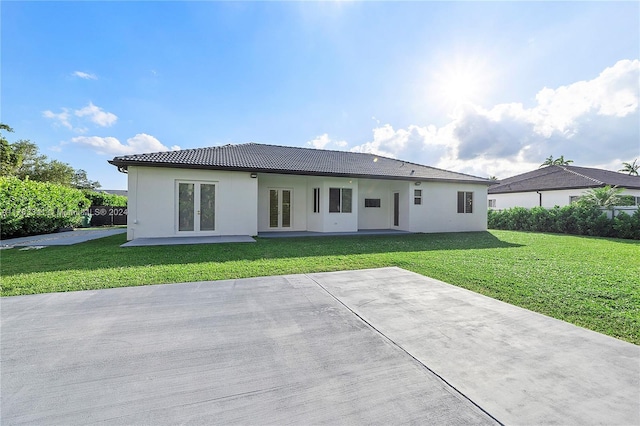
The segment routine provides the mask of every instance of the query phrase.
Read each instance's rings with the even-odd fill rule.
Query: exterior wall
[[[457,183],[424,182],[419,186],[412,186],[410,207],[411,221],[408,231],[433,233],[440,232],[456,232],[485,231],[487,227],[487,186],[478,184]],[[457,213],[457,195],[458,191],[473,192],[473,213]],[[413,204],[413,189],[422,189],[422,205]]]
[[[358,179],[340,178],[335,178],[330,177],[322,179],[321,194],[321,207],[320,212],[321,230],[318,232],[354,232],[358,230],[358,201],[359,197],[358,184]],[[329,188],[352,188],[352,213],[329,213]]]
[[[391,228],[392,224],[393,206],[392,190],[394,182],[381,180],[359,179],[358,202],[358,229],[386,229]],[[380,199],[380,207],[365,207],[365,198],[374,199]]]
[[[177,232],[177,203],[176,180],[210,182],[216,183],[216,231],[199,233],[197,235],[257,235],[257,179],[252,179],[248,172],[214,171],[170,168],[130,166],[128,170],[128,215],[127,238],[160,237],[195,235],[196,233]]]
[[[258,174],[258,232],[299,231],[328,232],[352,232],[358,229],[358,179],[287,175],[279,174]],[[292,189],[292,228],[269,228],[269,189]],[[329,188],[352,188],[352,213],[329,213]],[[320,188],[320,213],[313,213],[313,188]]]
[[[539,194],[535,192],[521,192],[519,193],[489,194],[487,199],[496,199],[496,206],[491,208],[501,210],[514,207],[519,207],[530,208],[540,206]],[[542,207],[551,208],[558,206],[562,207],[570,204],[570,197],[583,195],[589,190],[586,188],[584,189],[554,190],[555,191],[540,191],[542,195]],[[632,195],[638,197],[640,196],[640,190],[625,190],[621,195]]]
[[[454,183],[421,182],[421,186],[409,181],[340,178],[270,174],[258,174],[258,178],[251,178],[248,172],[215,171],[169,168],[130,166],[129,171],[128,239],[147,237],[164,237],[194,235],[255,235],[259,232],[281,231],[354,232],[360,229],[387,229],[392,228],[414,232],[450,232],[487,230],[487,189],[486,185]],[[176,181],[214,182],[216,186],[216,230],[211,232],[187,233],[177,231],[177,202]],[[292,191],[291,228],[269,228],[269,189],[288,189]],[[330,188],[352,188],[352,213],[329,213],[329,192]],[[469,191],[474,193],[474,213],[457,213],[457,191]],[[400,193],[399,226],[393,226],[393,192]],[[313,188],[320,188],[320,212],[313,213]],[[364,198],[380,198],[380,208],[364,208]],[[422,189],[422,204],[414,205],[414,189]]]

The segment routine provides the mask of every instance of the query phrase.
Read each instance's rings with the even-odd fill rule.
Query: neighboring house
[[[128,195],[127,190],[105,190],[101,189],[97,191],[99,192],[103,192],[109,194],[122,196],[126,196]]]
[[[576,200],[591,188],[603,187],[607,185],[626,188],[622,195],[630,195],[636,197],[636,204],[640,204],[640,177],[601,169],[583,167],[552,165],[502,180],[488,189],[488,208],[500,210],[515,207],[521,207],[530,208],[538,206],[549,208],[556,206],[565,206]]]
[[[151,237],[222,235],[256,235],[260,232],[277,231],[349,232],[367,229],[394,229],[415,232],[450,232],[487,230],[487,187],[493,183],[486,179],[370,154],[246,143],[242,144],[116,157],[109,162],[128,174],[128,239]]]

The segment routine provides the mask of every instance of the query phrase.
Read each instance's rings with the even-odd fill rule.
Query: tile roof
[[[323,176],[356,177],[364,178],[447,181],[452,182],[470,182],[492,184],[488,179],[435,168],[372,154],[270,145],[253,143],[163,152],[130,155],[115,157],[110,163],[122,169],[132,166],[166,167],[245,171],[256,172]]]
[[[489,194],[521,192],[529,192],[543,190],[552,190],[601,187],[606,185],[622,187],[628,189],[640,189],[640,177],[601,169],[573,166],[563,166],[553,165],[501,180],[499,184],[489,188]]]

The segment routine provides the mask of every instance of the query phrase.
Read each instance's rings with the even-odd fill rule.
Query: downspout
[[[540,191],[536,191],[536,192],[539,196],[539,206],[542,207],[542,193]]]

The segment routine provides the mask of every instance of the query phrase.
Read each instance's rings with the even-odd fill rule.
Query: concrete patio
[[[640,424],[640,347],[397,268],[368,270],[137,287],[1,298],[2,424],[212,424],[498,424]]]
[[[72,245],[109,236],[126,233],[126,228],[106,228],[104,229],[81,229],[70,231],[47,234],[32,236],[15,238],[0,240],[0,246],[4,248],[41,246],[45,247],[50,246],[61,246]]]

